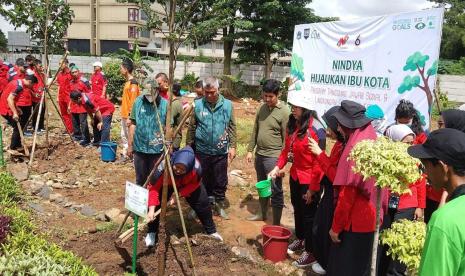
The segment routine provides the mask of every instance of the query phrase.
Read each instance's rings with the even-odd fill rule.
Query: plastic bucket
[[[102,142],[100,143],[101,155],[101,160],[105,162],[112,162],[116,160],[116,158],[117,144],[114,142]]]
[[[264,198],[265,197],[269,197],[272,195],[271,186],[271,179],[266,179],[268,180],[264,180],[257,183],[256,184],[255,186],[257,189],[259,196],[260,197]]]
[[[291,235],[291,231],[281,226],[271,225],[264,225],[261,230],[263,237],[263,250],[264,258],[271,261],[275,263],[285,260],[287,256],[288,241]]]

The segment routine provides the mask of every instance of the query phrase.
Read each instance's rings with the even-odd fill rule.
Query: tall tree
[[[26,1],[18,0],[4,0],[3,4],[11,8],[1,8],[0,12],[13,26],[18,27],[24,26],[33,39],[36,39],[41,41],[44,48],[45,56],[47,57],[49,51],[55,51],[63,49],[63,38],[65,35],[68,27],[72,22],[74,14],[66,0],[30,0]]]
[[[243,39],[237,52],[239,55],[239,62],[255,62],[265,64],[264,75],[265,78],[269,78],[271,74],[273,63],[271,58],[273,54],[291,48],[293,41],[294,26],[299,24],[323,21],[323,18],[314,15],[312,10],[306,6],[312,1],[310,0],[258,0],[254,1],[244,1],[240,10],[245,20],[252,22],[250,27],[240,33],[239,37]]]
[[[437,3],[445,6],[446,11],[445,12],[443,29],[441,47],[441,57],[448,59],[458,59],[465,56],[465,1],[461,0],[428,0],[431,2]]]
[[[7,51],[7,47],[8,41],[4,33],[0,29],[0,51]]]

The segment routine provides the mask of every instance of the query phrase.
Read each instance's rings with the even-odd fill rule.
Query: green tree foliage
[[[392,224],[390,228],[384,231],[381,235],[381,243],[388,246],[388,254],[406,265],[409,271],[413,273],[409,275],[416,275],[416,271],[420,267],[421,256],[425,240],[426,232],[426,225],[424,222],[407,220],[403,219]]]
[[[4,33],[0,29],[0,51],[7,51],[7,47],[8,41]]]
[[[8,9],[0,8],[0,14],[4,16],[13,26],[18,27],[24,26],[33,39],[37,39],[43,42],[47,40],[47,45],[51,52],[57,52],[63,49],[63,38],[65,35],[68,27],[72,22],[74,14],[65,0],[30,0],[26,1],[18,0],[5,0],[2,4],[12,7]]]
[[[196,82],[199,80],[199,77],[194,74],[196,73],[193,72],[191,73],[187,73],[180,82],[182,88],[187,89],[187,90],[192,92]]]
[[[107,80],[107,94],[113,102],[119,102],[120,98],[121,98],[122,94],[123,87],[126,81],[120,72],[121,61],[118,59],[113,59],[103,64],[103,71]]]
[[[429,55],[422,55],[421,52],[416,52],[408,57],[405,66],[403,67],[403,71],[418,71],[419,75],[411,76],[407,75],[404,79],[402,83],[398,88],[398,93],[402,94],[413,89],[417,87],[424,91],[428,101],[429,113],[431,113],[433,101],[433,95],[431,89],[429,85],[429,78],[437,74],[438,70],[438,62],[437,60],[432,63],[430,68],[425,72],[426,63],[429,59]]]
[[[272,54],[292,48],[293,38],[294,26],[300,24],[318,22],[323,21],[323,18],[314,15],[312,10],[306,6],[312,1],[308,0],[258,0],[256,1],[246,1],[242,6],[240,10],[245,20],[252,22],[251,26],[242,31],[238,36],[244,40],[240,43],[240,47],[237,51],[239,58],[239,62],[251,62],[265,64],[264,78],[269,78],[272,70],[273,62],[271,58]]]
[[[430,0],[428,1],[446,5],[446,10],[444,18],[444,22],[442,35],[441,52],[441,58],[448,59],[453,59],[457,60],[461,57],[465,57],[465,1],[461,0]]]

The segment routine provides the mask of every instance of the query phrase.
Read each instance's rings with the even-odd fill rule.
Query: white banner
[[[306,108],[316,110],[320,116],[331,107],[346,99],[358,102],[366,106],[377,105],[383,110],[388,123],[394,122],[395,109],[401,99],[409,99],[420,113],[426,127],[429,127],[429,119],[434,99],[443,17],[443,8],[353,20],[299,25],[295,26],[291,70],[292,83],[289,89],[289,101],[302,102]]]

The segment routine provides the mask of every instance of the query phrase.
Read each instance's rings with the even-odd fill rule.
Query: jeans
[[[310,204],[306,204],[305,200],[303,198],[307,191],[310,185],[301,185],[298,181],[294,180],[290,176],[290,182],[291,202],[293,206],[294,210],[295,230],[296,237],[300,240],[305,240],[305,250],[308,252],[312,252],[313,245],[312,240],[312,233],[313,223],[318,205],[319,199],[319,192],[315,193]]]
[[[73,135],[76,139],[82,140],[86,142],[90,143],[90,136],[87,119],[87,113],[72,113],[73,125],[74,132]]]
[[[255,160],[255,167],[257,175],[257,181],[266,180],[270,171],[274,169],[277,161],[277,157],[268,157],[257,154]],[[277,208],[284,208],[284,199],[282,185],[282,178],[277,178],[274,180],[272,180],[272,187],[271,206]]]
[[[203,185],[199,185],[201,186],[193,192],[187,197],[185,198],[189,205],[194,210],[202,224],[206,233],[208,234],[212,234],[216,232],[216,227],[213,220],[211,206],[208,200],[207,194],[205,189]],[[159,221],[159,215],[153,222],[148,225],[148,232],[154,233],[158,233]],[[174,192],[171,186],[168,190],[168,200]],[[162,192],[160,192],[159,195],[160,202],[161,202]],[[160,206],[156,206],[156,210],[160,209]]]
[[[27,106],[23,107],[16,107],[22,111],[22,113],[19,117],[19,123],[21,127],[20,131],[17,126],[17,122],[13,119],[13,116],[7,115],[3,117],[7,120],[7,121],[9,125],[13,127],[13,132],[11,137],[10,148],[10,149],[15,150],[22,147],[20,132],[21,130],[22,132],[30,116],[31,112],[31,106]]]
[[[228,155],[207,155],[198,153],[197,156],[198,160],[200,161],[203,173],[203,183],[206,189],[207,193],[209,197],[213,196],[216,201],[224,201],[228,183],[227,169],[228,167]]]
[[[102,116],[102,126],[101,130],[98,130],[96,120],[94,120],[93,129],[94,140],[93,141],[94,145],[98,145],[101,142],[109,142],[110,140],[110,134],[112,118],[112,115],[105,115],[107,116]]]

